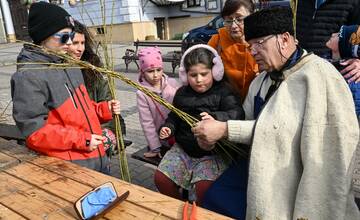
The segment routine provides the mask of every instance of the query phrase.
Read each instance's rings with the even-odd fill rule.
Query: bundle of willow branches
[[[153,92],[128,78],[124,74],[110,70],[100,67],[95,66],[89,63],[84,61],[78,60],[64,53],[60,53],[47,49],[42,48],[45,53],[57,56],[63,59],[66,63],[59,64],[49,63],[40,63],[49,66],[44,68],[62,68],[60,69],[69,68],[84,68],[93,70],[94,72],[122,80],[122,81],[131,86],[139,90],[150,97],[155,101],[167,108],[174,113],[192,127],[196,125],[199,120],[185,112],[178,109],[164,99]],[[219,154],[226,161],[234,161],[233,152],[242,157],[247,158],[248,156],[247,151],[227,140],[223,139],[217,143],[217,147],[214,148],[215,153]],[[41,48],[40,47],[31,43],[32,46]],[[41,64],[39,63],[26,63],[29,64]],[[39,69],[39,67],[35,67],[34,69]],[[231,150],[232,152],[228,151]]]

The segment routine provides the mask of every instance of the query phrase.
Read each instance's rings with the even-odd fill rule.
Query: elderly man
[[[222,122],[207,120],[199,122],[193,131],[203,149],[209,149],[217,140],[224,138],[251,146],[247,194],[247,204],[246,215],[247,219],[296,219],[300,218],[311,219],[360,219],[360,215],[351,192],[352,160],[353,154],[359,139],[359,129],[352,99],[351,94],[343,78],[331,64],[316,55],[308,53],[296,45],[296,40],[293,35],[292,14],[289,9],[273,8],[256,12],[245,19],[245,39],[251,46],[251,51],[257,62],[261,71],[265,71],[255,78],[250,87],[248,95],[243,105],[246,113],[246,121],[234,121]]]

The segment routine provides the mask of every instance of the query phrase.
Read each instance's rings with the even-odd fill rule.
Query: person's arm
[[[73,149],[82,150],[88,150],[89,148],[86,143],[91,141],[91,133],[80,130],[73,127],[60,124],[49,124],[47,120],[48,116],[53,113],[51,111],[47,106],[48,96],[45,83],[34,78],[33,79],[31,74],[25,73],[14,75],[11,81],[11,89],[13,104],[13,117],[20,131],[26,138],[27,146],[38,152],[47,152],[47,149],[55,149],[60,151],[64,151]],[[56,113],[51,116],[56,118]]]
[[[92,104],[99,119],[100,123],[107,122],[111,120],[112,118],[112,113],[110,107],[109,109],[109,105],[108,101],[99,102],[99,103],[96,102],[91,100]]]
[[[171,136],[173,136],[174,135],[176,130],[176,126],[175,125],[180,122],[177,120],[180,120],[178,116],[175,113],[171,112],[168,115],[167,120],[166,118],[164,125],[162,125],[160,129],[163,127],[167,127],[170,128],[171,132]]]
[[[97,102],[108,101],[112,100],[112,96],[110,90],[108,81],[102,77],[99,76],[94,86],[95,86],[95,90],[96,96],[93,101]],[[115,122],[113,118],[111,121],[105,122],[101,124],[103,128],[107,128],[114,132],[115,134]],[[126,127],[124,118],[123,118],[120,113],[119,117],[121,129],[122,134],[125,135],[126,133]]]
[[[161,145],[159,138],[158,132],[155,126],[155,123],[150,110],[148,103],[146,99],[146,95],[138,90],[137,95],[137,104],[139,115],[140,124],[141,124],[145,137],[150,148],[151,149],[155,149],[160,147]]]
[[[244,144],[250,144],[252,139],[255,124],[255,120],[249,121],[234,120],[230,120],[226,122],[223,122],[215,120],[204,120],[197,123],[196,126],[192,128],[195,137],[196,137],[203,143],[209,146],[213,145],[222,138],[226,138],[231,141]]]
[[[230,120],[228,121],[227,122],[227,134],[228,140],[238,143],[250,145],[252,140],[253,133],[255,125],[255,120],[249,120],[245,121],[237,120]]]

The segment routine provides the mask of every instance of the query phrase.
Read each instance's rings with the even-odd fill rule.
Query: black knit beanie
[[[54,34],[60,30],[66,28],[73,28],[74,24],[72,17],[68,14],[66,10],[56,5],[45,2],[40,2],[36,3],[33,3],[30,8],[28,22],[28,28],[29,34],[35,44],[40,44],[44,40],[50,36]]]
[[[283,33],[288,32],[292,35],[294,35],[293,20],[293,16],[292,12],[290,8],[282,7],[277,7],[271,8],[261,10],[254,13],[248,16],[244,20],[244,24],[245,40],[248,41],[255,38],[258,38],[270,35],[282,34]]]
[[[357,35],[358,25],[354,25],[348,26],[343,25],[340,29],[339,36],[339,49],[340,55],[342,59],[351,58],[355,58],[360,57],[360,52],[359,45],[357,44],[352,45],[351,38],[352,38],[355,44],[356,43],[358,42],[356,41]]]

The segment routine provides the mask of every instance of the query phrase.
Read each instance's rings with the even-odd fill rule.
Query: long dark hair
[[[85,49],[83,54],[81,58],[81,60],[86,61],[97,67],[102,67],[102,65],[101,60],[99,56],[94,50],[95,46],[96,46],[92,36],[88,29],[87,29],[85,25],[84,25],[78,21],[75,21],[74,31],[79,34],[83,34],[85,38]],[[88,90],[91,90],[93,84],[99,79],[100,75],[96,71],[89,69],[84,69],[82,70],[85,83],[85,87],[86,86]]]
[[[225,16],[229,16],[234,13],[242,6],[248,10],[249,10],[250,13],[253,13],[255,9],[255,6],[252,0],[226,0],[226,1],[223,8],[221,12],[221,16],[224,18]]]

